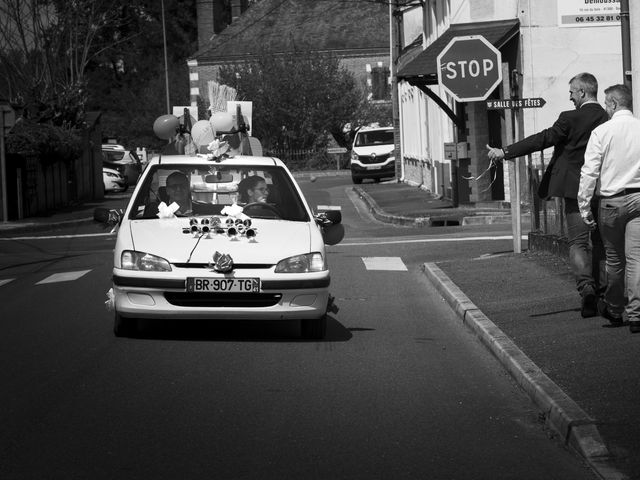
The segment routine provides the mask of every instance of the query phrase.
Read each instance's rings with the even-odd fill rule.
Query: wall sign
[[[558,24],[559,27],[576,27],[599,26],[620,26],[620,0],[557,0]]]

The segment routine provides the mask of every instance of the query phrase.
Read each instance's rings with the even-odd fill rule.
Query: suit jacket
[[[551,127],[504,148],[505,158],[509,159],[529,154],[553,146],[554,150],[551,160],[544,174],[537,194],[542,198],[554,197],[577,198],[581,168],[584,162],[584,154],[591,132],[594,128],[608,120],[608,115],[601,105],[596,103],[588,103],[575,110],[562,112],[556,121]]]

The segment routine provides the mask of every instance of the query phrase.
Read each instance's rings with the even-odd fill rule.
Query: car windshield
[[[355,146],[368,146],[384,144],[394,144],[394,134],[392,130],[373,130],[371,131],[367,131],[359,132],[355,142]]]
[[[103,150],[102,153],[103,160],[109,162],[113,162],[122,160],[124,157],[125,153],[124,151],[112,150]]]
[[[175,203],[179,209],[174,212],[176,216],[221,215],[224,208],[236,204],[244,207],[246,215],[255,218],[283,219],[293,221],[310,221],[303,202],[290,177],[283,168],[276,166],[227,166],[218,164],[214,165],[175,165],[162,163],[150,167],[136,196],[129,215],[129,219],[159,219],[162,202],[168,207]]]

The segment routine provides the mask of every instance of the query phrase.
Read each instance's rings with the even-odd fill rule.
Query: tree
[[[252,134],[260,139],[265,149],[288,148],[297,149],[320,148],[326,146],[328,139],[327,134],[332,134],[339,144],[345,145],[343,127],[355,119],[366,100],[363,92],[356,83],[353,74],[340,65],[340,59],[332,54],[320,54],[316,52],[295,52],[276,55],[264,53],[244,63],[222,67],[219,76],[221,83],[234,87],[238,93],[238,99],[252,101],[254,114]]]
[[[108,135],[112,135],[128,144],[151,145],[160,141],[150,134],[155,117],[166,113],[161,3],[136,0],[1,0],[0,5],[0,96],[23,105],[25,120],[37,123],[50,123],[65,129],[82,126],[86,109],[103,111],[102,125]],[[174,104],[183,104],[189,100],[188,74],[185,59],[195,49],[195,0],[164,0],[165,7],[171,95]]]

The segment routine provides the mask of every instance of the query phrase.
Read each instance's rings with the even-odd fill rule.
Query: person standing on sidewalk
[[[622,325],[622,312],[626,311],[631,333],[640,333],[640,120],[632,115],[632,93],[626,85],[613,85],[605,90],[605,108],[611,119],[593,130],[585,151],[585,161],[582,167],[578,196],[578,203],[583,220],[588,227],[596,229],[596,222],[591,213],[590,204],[595,190],[600,197],[598,224],[606,251],[607,286],[603,300],[598,304],[601,315],[615,325]],[[625,279],[627,301],[625,305]]]
[[[584,152],[592,130],[608,120],[608,115],[597,100],[598,82],[591,73],[580,73],[572,78],[569,82],[570,101],[574,104],[575,110],[561,112],[555,123],[549,128],[503,148],[493,148],[488,145],[488,157],[492,160],[513,159],[554,146],[553,155],[544,174],[538,190],[539,197],[545,199],[556,197],[564,199],[564,209],[568,232],[569,252],[569,259],[576,281],[577,289],[581,296],[581,315],[586,318],[596,316],[598,296],[605,284],[603,271],[604,255],[604,247],[597,231],[592,232],[583,222],[578,208],[577,197],[580,178],[580,171],[584,161]],[[594,212],[597,208],[597,200],[594,199]]]

